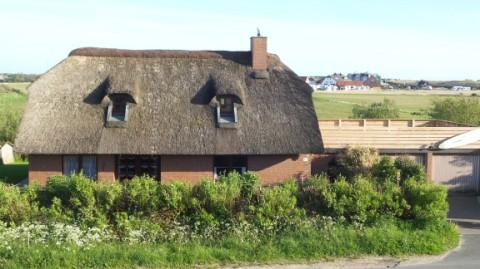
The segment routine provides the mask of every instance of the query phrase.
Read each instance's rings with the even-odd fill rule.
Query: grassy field
[[[11,184],[15,184],[28,177],[28,163],[26,162],[17,162],[13,164],[6,165],[2,165],[0,161],[0,182],[10,183]]]
[[[338,92],[334,93],[328,92],[317,92],[313,94],[314,105],[319,119],[344,119],[352,117],[352,108],[356,105],[366,105],[375,102],[379,102],[386,98],[393,100],[400,109],[400,117],[403,119],[428,119],[430,118],[426,110],[430,109],[432,100],[450,97],[461,96],[450,91],[427,92],[395,91],[384,91],[382,92]]]

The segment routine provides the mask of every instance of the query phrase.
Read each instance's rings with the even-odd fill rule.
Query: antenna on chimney
[[[260,31],[260,30],[257,26],[257,37],[260,37],[261,36]]]

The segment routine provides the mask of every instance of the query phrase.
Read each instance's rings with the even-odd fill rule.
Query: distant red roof
[[[362,86],[364,85],[362,81],[346,80],[337,80],[337,85],[338,87],[353,86]]]

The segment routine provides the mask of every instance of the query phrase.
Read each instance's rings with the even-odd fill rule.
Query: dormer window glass
[[[126,121],[127,105],[127,103],[123,101],[112,102],[111,116],[109,120],[114,121]]]
[[[114,95],[110,97],[110,103],[107,108],[106,127],[123,127],[128,120],[128,116],[130,103],[125,95]]]
[[[231,96],[220,96],[219,98],[218,96],[217,118],[219,124],[225,123],[229,124],[233,124],[237,122],[238,121],[237,116],[237,108],[233,99]]]

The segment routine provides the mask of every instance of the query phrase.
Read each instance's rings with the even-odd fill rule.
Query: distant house
[[[8,78],[9,77],[5,74],[0,74],[0,82],[5,82]]]
[[[86,175],[99,181],[128,180],[135,176],[147,175],[163,182],[182,180],[194,184],[205,178],[213,179],[220,174],[232,171],[251,171],[260,176],[263,184],[274,184],[290,178],[304,179],[310,175],[312,155],[323,151],[321,139],[310,87],[282,62],[278,56],[267,52],[267,37],[255,36],[250,39],[251,51],[189,51],[167,50],[129,50],[98,48],[83,48],[72,51],[67,58],[51,69],[30,86],[27,108],[22,120],[16,140],[16,150],[29,156],[29,182],[45,184],[49,176],[75,173],[81,171]]]
[[[369,90],[370,88],[369,86],[365,85],[364,84],[362,81],[352,80],[337,80],[336,84],[339,90]]]
[[[1,155],[1,159],[3,164],[9,164],[14,163],[15,159],[14,158],[13,146],[9,143],[7,141],[0,149]]]
[[[304,76],[304,80],[313,90],[318,91],[316,90],[321,90],[321,83],[324,78],[325,77],[317,76],[306,76],[305,78]]]
[[[364,73],[349,73],[346,77],[350,80],[358,81],[362,81],[363,83],[371,88],[376,87],[381,87],[381,79],[380,75],[366,72],[362,72]]]
[[[451,90],[456,91],[471,91],[471,87],[463,86],[453,86],[451,89]]]
[[[321,90],[328,91],[336,91],[338,88],[336,84],[337,84],[337,80],[335,78],[331,77],[325,77],[321,82],[319,86],[320,91]]]

